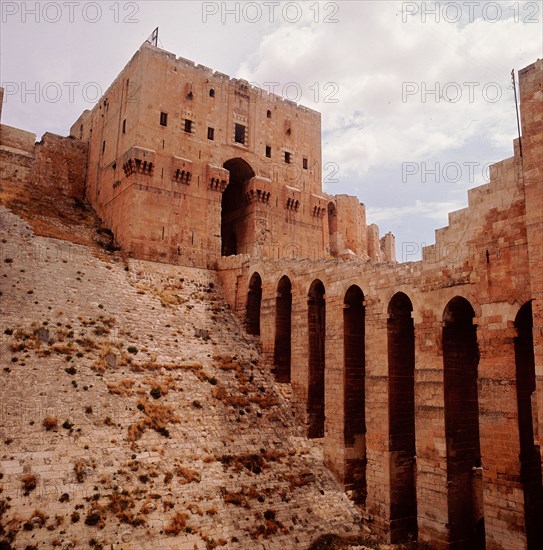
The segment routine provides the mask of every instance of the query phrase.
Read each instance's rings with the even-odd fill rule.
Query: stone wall
[[[515,155],[491,167],[489,184],[468,191],[469,207],[449,214],[449,225],[436,231],[436,243],[424,249],[423,261],[403,264],[332,260],[267,261],[244,258],[222,262],[220,274],[226,298],[243,320],[255,307],[250,282],[258,274],[261,280],[260,335],[263,352],[272,363],[277,360],[277,313],[280,281],[287,277],[291,285],[291,333],[280,337],[289,339],[291,351],[289,381],[305,409],[308,436],[324,434],[325,462],[364,507],[367,517],[390,541],[404,539],[410,534],[444,548],[466,543],[471,548],[483,547],[510,549],[536,545],[543,537],[537,518],[543,503],[541,480],[542,387],[541,334],[541,256],[543,233],[541,229],[542,165],[541,158],[543,61],[521,71],[523,147],[515,142]],[[324,292],[321,313],[325,329],[317,328],[314,290],[320,282]],[[379,246],[376,235],[369,236],[368,249]],[[318,410],[320,394],[324,394],[324,415]],[[324,425],[315,427],[315,418]]]
[[[86,144],[76,140],[49,133],[45,134],[40,142],[36,142],[36,134],[1,124],[0,129],[0,149],[1,171],[4,182],[10,182],[28,186],[30,190],[35,187],[40,187],[43,191],[67,197],[76,197],[83,200],[85,194],[87,159],[87,148]]]
[[[47,132],[36,145],[35,152],[35,165],[34,170],[36,178],[35,184],[65,196],[83,199],[85,195],[87,160],[87,145],[77,140],[56,135]]]

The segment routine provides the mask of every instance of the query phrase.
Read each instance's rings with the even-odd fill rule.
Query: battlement
[[[252,95],[254,99],[258,99],[272,103],[276,102],[284,104],[307,114],[313,114],[318,117],[321,117],[319,112],[306,106],[299,104],[280,95],[270,92],[243,79],[235,78],[188,59],[154,46],[148,42],[144,42],[138,51],[148,51],[155,55],[159,55],[163,56],[179,67],[195,69],[199,73],[206,77],[211,78],[219,82],[223,85],[230,85],[234,87],[241,85],[247,86],[247,91]]]

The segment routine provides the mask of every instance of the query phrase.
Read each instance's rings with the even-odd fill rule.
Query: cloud
[[[413,20],[403,24],[401,14],[404,2],[340,2],[340,24],[308,27],[305,21],[300,22],[298,29],[286,24],[270,31],[262,40],[258,51],[247,61],[240,64],[238,75],[257,83],[280,77],[284,82],[294,78],[304,91],[303,102],[322,111],[324,133],[328,140],[325,157],[334,159],[355,175],[364,176],[372,168],[412,158],[422,159],[460,148],[485,126],[492,126],[496,135],[490,145],[504,147],[510,139],[514,113],[509,78],[510,69],[534,61],[541,43],[537,26],[516,24],[504,3],[503,12],[509,16],[493,24],[480,18],[462,26],[445,22]],[[316,84],[335,83],[339,90],[336,103],[327,102],[321,93],[317,101],[312,91]],[[364,113],[364,124],[357,127],[347,123],[357,113]],[[523,52],[514,47],[514,43],[523,44]]]
[[[449,213],[462,208],[466,205],[461,201],[425,202],[417,200],[414,204],[401,207],[370,207],[367,209],[368,217],[374,223],[390,222],[395,219],[404,218],[408,218],[412,216],[419,218],[425,218],[435,223],[443,223],[443,219],[447,219]]]

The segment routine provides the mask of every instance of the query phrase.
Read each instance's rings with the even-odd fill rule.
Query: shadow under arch
[[[362,505],[366,502],[367,492],[366,467],[367,462],[366,447],[366,417],[365,374],[366,370],[365,357],[365,315],[364,294],[358,285],[352,285],[347,290],[344,298],[343,311],[344,381],[343,390],[344,412],[344,441],[346,447],[353,449],[349,454],[350,458],[346,459],[345,470],[345,489],[353,490],[356,502]]]
[[[221,256],[227,256],[241,254],[249,252],[249,246],[253,239],[248,211],[248,206],[244,198],[244,184],[255,176],[254,169],[243,159],[238,157],[226,161],[222,166],[230,172],[229,183],[223,193],[221,201]]]
[[[449,301],[444,310],[442,336],[444,377],[445,421],[447,468],[449,545],[476,549],[485,549],[485,540],[482,474],[480,444],[478,392],[478,371],[479,355],[476,328],[473,322],[475,312],[470,302],[465,298],[458,296]]]
[[[391,454],[390,489],[391,493],[390,504],[390,520],[391,542],[396,543],[417,539],[416,465],[415,424],[415,347],[414,324],[412,317],[413,306],[409,297],[404,292],[398,292],[389,300],[387,326],[388,386],[389,425],[389,450]]]
[[[284,275],[279,281],[277,288],[276,302],[275,323],[274,362],[274,372],[277,382],[290,383],[291,379],[291,329],[292,307],[292,285],[288,276]]]
[[[325,404],[325,387],[324,383],[325,377],[325,329],[326,317],[325,288],[322,282],[318,279],[312,283],[308,293],[308,365],[309,369],[308,392],[308,438],[319,438],[324,436]]]
[[[539,450],[534,441],[534,425],[538,425],[533,413],[537,409],[532,405],[536,390],[535,357],[534,352],[533,329],[532,302],[527,302],[519,310],[515,319],[515,327],[517,331],[517,335],[514,340],[517,394],[518,422],[520,445],[521,482],[524,496],[524,509],[527,542],[527,546],[529,550],[543,547],[543,524],[542,520],[543,506],[543,495],[541,461],[541,456]]]
[[[262,280],[260,275],[258,272],[254,272],[250,280],[248,290],[246,310],[246,318],[245,322],[247,333],[253,335],[260,336],[260,318],[262,294]]]

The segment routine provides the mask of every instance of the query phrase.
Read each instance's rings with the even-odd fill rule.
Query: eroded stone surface
[[[210,272],[138,261],[105,263],[88,248],[34,235],[21,219],[1,209],[0,237],[3,241],[0,280],[2,296],[1,386],[2,500],[9,506],[2,519],[6,537],[14,536],[16,549],[29,543],[85,549],[92,538],[107,548],[206,548],[206,542],[236,548],[306,548],[318,535],[330,531],[357,532],[360,515],[322,464],[322,444],[306,440],[290,399],[290,388],[274,383],[269,369],[262,364],[254,337],[247,337],[220,294],[217,276]],[[130,437],[132,427],[151,416],[158,431],[144,425],[141,437]],[[178,535],[164,533],[177,513],[185,524]],[[35,475],[36,487],[25,494],[22,477]],[[169,407],[146,414],[138,409],[138,402],[150,407]],[[57,421],[50,431],[43,424],[47,417]],[[40,526],[35,510],[48,516]],[[40,337],[47,329],[49,342]],[[205,330],[208,338],[194,335]]]

